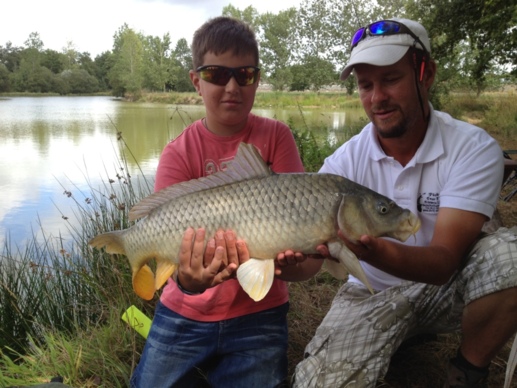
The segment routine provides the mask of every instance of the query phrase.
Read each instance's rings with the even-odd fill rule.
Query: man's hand
[[[339,230],[338,235],[343,241],[347,247],[349,249],[354,253],[359,260],[364,260],[365,262],[369,262],[374,259],[382,255],[382,252],[380,252],[380,246],[384,240],[381,240],[368,235],[362,235],[358,241],[354,242],[350,240]]]

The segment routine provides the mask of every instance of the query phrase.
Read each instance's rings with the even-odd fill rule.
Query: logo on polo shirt
[[[417,208],[418,212],[423,213],[438,213],[440,202],[439,193],[421,193],[418,198],[417,203]]]

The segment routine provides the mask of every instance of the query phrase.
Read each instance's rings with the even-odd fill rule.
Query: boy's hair
[[[255,61],[252,65],[258,66],[259,59],[258,46],[254,33],[250,26],[243,21],[229,17],[221,16],[207,21],[195,32],[192,43],[192,50],[193,68],[194,70],[203,65],[204,56],[207,52],[211,52],[216,55],[222,54],[228,51],[232,51],[234,55],[253,55]]]

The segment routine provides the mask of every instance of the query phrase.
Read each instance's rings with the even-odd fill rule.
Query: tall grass
[[[119,321],[123,311],[132,303],[149,314],[153,310],[153,306],[136,297],[131,286],[131,275],[125,258],[114,256],[89,248],[88,241],[97,234],[109,230],[129,228],[127,216],[129,210],[141,197],[150,193],[151,185],[143,179],[134,182],[127,169],[123,138],[118,134],[122,149],[122,157],[118,167],[101,187],[90,187],[90,193],[75,196],[73,187],[64,192],[75,204],[74,216],[78,219],[78,223],[69,223],[70,241],[46,236],[38,240],[34,237],[25,248],[13,250],[6,242],[0,261],[0,350],[2,357],[0,364],[0,386],[37,383],[39,378],[38,373],[45,364],[35,368],[31,361],[39,362],[48,350],[50,357],[57,358],[64,348],[74,352],[82,352],[82,361],[92,342],[84,343],[84,336],[96,332],[100,335],[107,330],[116,338],[120,333],[110,330],[120,327]],[[57,360],[47,363],[49,370],[61,369],[75,386],[82,386],[87,370],[99,365],[99,358],[89,366],[70,357],[50,367]],[[104,380],[116,382],[128,377],[128,369],[119,367],[113,369],[116,376],[103,376]],[[124,344],[121,349],[135,345],[133,341]],[[112,362],[107,352],[107,363]],[[90,351],[94,355],[96,351],[94,346]],[[130,356],[120,365],[126,365]],[[70,375],[65,368],[75,372]],[[79,224],[79,228],[72,226]]]

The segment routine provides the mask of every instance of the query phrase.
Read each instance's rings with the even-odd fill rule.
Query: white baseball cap
[[[426,30],[421,24],[413,20],[398,18],[386,19],[395,21],[407,27],[420,41],[417,40],[408,33],[403,32],[387,35],[366,35],[352,50],[350,58],[346,66],[341,73],[340,79],[345,80],[352,72],[354,65],[363,63],[378,66],[384,66],[391,65],[399,61],[406,53],[410,47],[414,47],[423,49],[429,53],[431,51],[429,38]]]

